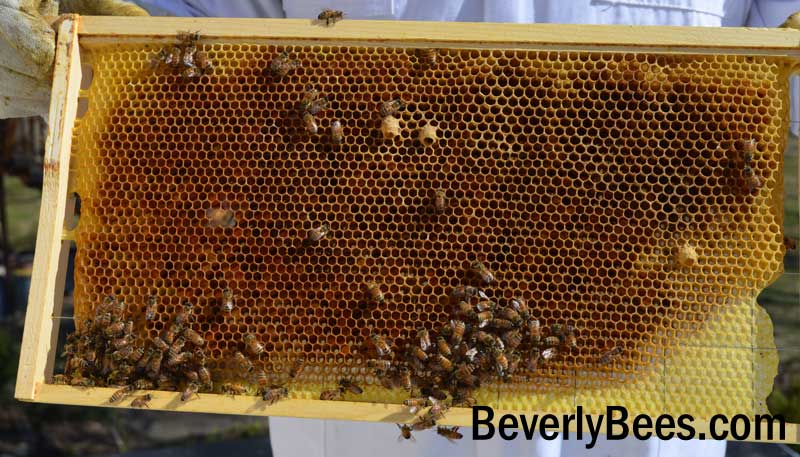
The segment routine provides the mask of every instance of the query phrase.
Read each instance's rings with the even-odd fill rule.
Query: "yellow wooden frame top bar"
[[[78,32],[81,39],[91,38],[91,42],[103,38],[117,42],[134,41],[138,39],[168,38],[182,30],[201,30],[205,39],[256,39],[260,41],[282,39],[369,43],[431,45],[516,48],[602,50],[633,50],[646,52],[739,53],[781,55],[800,57],[800,31],[789,29],[749,28],[715,28],[712,33],[704,27],[584,25],[460,23],[409,21],[377,21],[343,20],[330,27],[320,25],[315,21],[304,19],[245,19],[152,17],[143,22],[140,18],[126,17],[80,17]]]

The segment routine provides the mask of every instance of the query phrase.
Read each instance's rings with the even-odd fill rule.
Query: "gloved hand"
[[[55,33],[44,18],[53,17],[61,13],[75,13],[89,15],[119,15],[134,16],[147,15],[146,10],[121,0],[63,0],[59,3],[55,0],[0,0],[0,118],[22,117],[39,115],[46,116],[48,111],[55,46]]]
[[[780,27],[785,28],[792,28],[800,30],[800,10],[787,18],[785,22],[780,25]]]

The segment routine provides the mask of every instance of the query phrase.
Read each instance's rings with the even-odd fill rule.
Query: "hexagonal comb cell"
[[[345,370],[359,383],[371,383],[358,348],[373,328],[400,344],[422,327],[433,328],[452,318],[448,293],[464,281],[471,263],[479,258],[496,276],[485,291],[497,301],[524,296],[544,326],[569,321],[577,330],[578,348],[551,362],[554,369],[538,374],[565,385],[576,368],[592,364],[612,347],[624,348],[615,362],[593,372],[601,384],[649,366],[649,355],[678,343],[682,335],[739,298],[755,294],[779,270],[783,254],[780,200],[787,63],[769,57],[440,49],[435,64],[420,66],[414,48],[271,45],[217,43],[200,46],[214,65],[207,75],[192,80],[148,66],[157,48],[135,45],[87,49],[95,74],[88,94],[93,106],[76,127],[74,148],[79,164],[76,187],[84,202],[77,235],[76,314],[85,315],[109,293],[127,301],[135,316],[144,315],[148,295],[157,296],[156,318],[136,321],[142,335],[157,336],[186,300],[199,308],[193,328],[206,338],[211,365],[222,377],[236,368],[228,362],[250,332],[266,349],[259,357],[274,376],[300,355],[316,368],[301,372],[298,383],[317,383]],[[325,97],[328,106],[312,114],[319,130],[309,134],[298,106],[311,87]],[[396,98],[405,102],[387,136],[379,105]],[[284,52],[298,63],[279,79],[266,70]],[[419,134],[426,125],[436,126],[436,142],[420,144]],[[341,122],[342,143],[331,145],[330,125]],[[375,281],[384,299],[369,299],[364,292]],[[675,255],[688,245],[692,262],[675,262]],[[436,191],[444,191],[446,206],[432,210]],[[223,290],[230,289],[231,310],[224,310]],[[756,147],[749,158],[740,155],[751,140]],[[759,187],[750,186],[749,176],[758,176]]]

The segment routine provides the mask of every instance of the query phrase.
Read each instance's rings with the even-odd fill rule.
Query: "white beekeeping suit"
[[[500,0],[263,0],[259,2],[246,1],[225,3],[215,0],[144,0],[142,4],[155,3],[173,14],[182,15],[241,17],[256,16],[314,18],[324,7],[345,11],[349,19],[389,19],[446,21],[597,24],[775,27],[800,8],[800,0]],[[391,424],[312,420],[285,418],[270,418],[270,427],[273,452],[276,457],[321,457],[336,456],[359,457],[404,457],[454,455],[465,456],[537,456],[546,457],[596,455],[620,457],[722,457],[725,453],[725,442],[650,439],[642,441],[631,438],[621,441],[610,441],[601,437],[593,449],[587,451],[585,444],[588,440],[546,441],[539,439],[530,442],[520,439],[505,442],[498,437],[487,441],[472,441],[470,428],[460,429],[466,437],[454,445],[431,431],[415,433],[416,442],[397,442],[398,430]],[[795,100],[798,83],[794,80],[792,89]],[[797,112],[793,110],[792,117],[797,120]]]

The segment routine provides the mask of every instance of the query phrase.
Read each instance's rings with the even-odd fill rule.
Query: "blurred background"
[[[87,408],[18,402],[13,396],[36,238],[42,183],[42,161],[46,131],[46,124],[38,118],[0,120],[0,456],[101,456],[158,457],[235,455],[239,457],[271,456],[267,418],[99,408]],[[774,323],[776,344],[780,349],[781,365],[768,401],[772,414],[783,414],[789,422],[800,422],[800,259],[796,250],[788,253],[785,259],[785,274],[759,296],[758,302],[767,309]],[[798,214],[798,138],[791,137],[786,152],[785,194],[785,234],[796,239],[800,233],[800,218]],[[800,446],[792,447],[778,444],[728,443],[728,456],[800,456]],[[72,315],[71,282],[68,278],[63,315]],[[60,323],[62,334],[75,329],[69,318]]]

